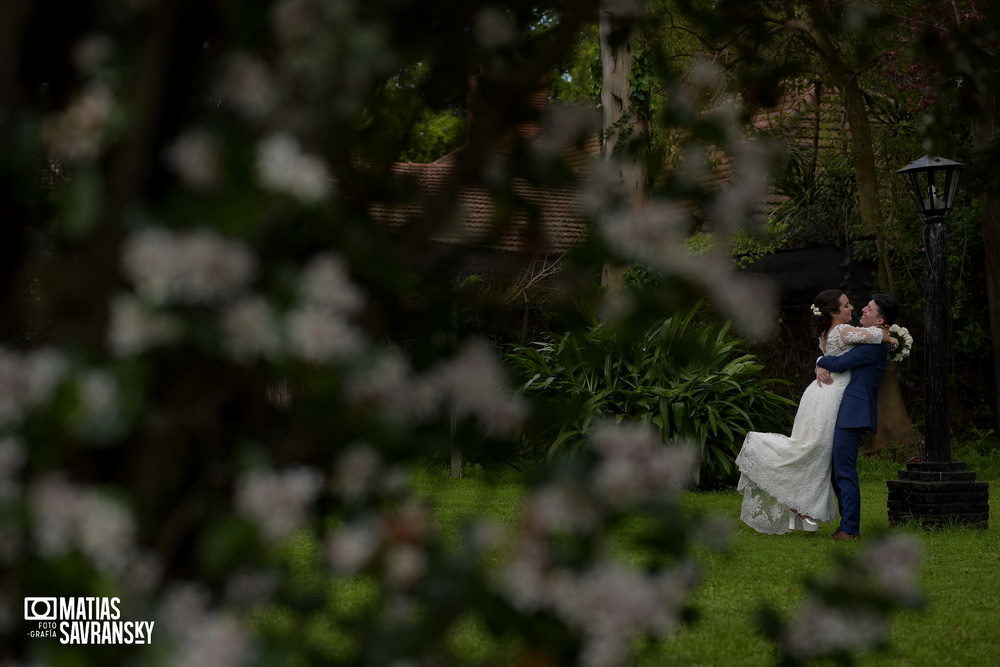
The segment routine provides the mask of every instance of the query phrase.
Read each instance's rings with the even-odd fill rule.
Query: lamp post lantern
[[[907,469],[899,472],[898,479],[887,481],[889,524],[896,525],[915,519],[927,527],[959,523],[985,528],[989,525],[988,483],[975,481],[975,472],[967,471],[964,462],[952,462],[950,456],[948,418],[948,323],[947,258],[944,223],[947,214],[953,207],[962,164],[944,158],[925,156],[897,171],[905,177],[918,209],[923,216],[926,265],[924,334],[926,398],[925,453],[922,461],[907,464]]]
[[[924,156],[896,172],[905,176],[919,211],[923,214],[926,264],[924,335],[925,346],[926,396],[925,458],[929,461],[946,463],[950,461],[947,378],[948,374],[948,321],[947,258],[944,221],[947,214],[953,207],[962,164],[945,158]]]

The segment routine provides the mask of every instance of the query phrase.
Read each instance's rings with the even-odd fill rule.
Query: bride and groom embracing
[[[743,495],[741,520],[761,533],[782,534],[798,529],[817,531],[820,522],[832,520],[840,513],[840,524],[832,538],[849,539],[860,535],[860,492],[856,465],[861,437],[865,431],[876,431],[876,409],[878,390],[887,362],[887,345],[896,346],[899,342],[887,332],[898,316],[900,306],[886,294],[874,294],[862,311],[859,327],[851,326],[853,308],[846,294],[838,290],[826,290],[818,294],[811,307],[813,323],[822,355],[816,362],[816,382],[810,383],[801,398],[790,436],[755,432],[748,433],[736,461],[741,473],[738,489]]]

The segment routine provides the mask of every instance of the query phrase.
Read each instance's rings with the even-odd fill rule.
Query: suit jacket
[[[861,344],[839,356],[822,356],[816,364],[832,372],[842,372],[851,368],[852,376],[844,392],[838,415],[837,428],[865,428],[873,432],[877,431],[877,400],[879,385],[886,369],[887,351],[885,345]]]

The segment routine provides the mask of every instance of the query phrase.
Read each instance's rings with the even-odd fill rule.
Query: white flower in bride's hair
[[[822,311],[819,307],[814,304],[810,304],[810,309],[813,315],[818,317],[822,316],[823,312]]]

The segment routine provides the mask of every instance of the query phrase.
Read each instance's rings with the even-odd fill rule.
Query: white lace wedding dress
[[[737,489],[743,496],[740,519],[759,532],[770,534],[788,533],[791,510],[818,521],[827,521],[836,517],[838,510],[831,479],[833,433],[842,396],[852,372],[833,373],[833,384],[821,385],[814,381],[804,391],[800,401],[790,437],[781,434],[753,432],[748,433],[736,461],[741,474]],[[838,356],[858,344],[882,343],[882,330],[876,327],[862,328],[841,324],[828,331],[825,343],[820,337],[820,348],[825,354]]]

